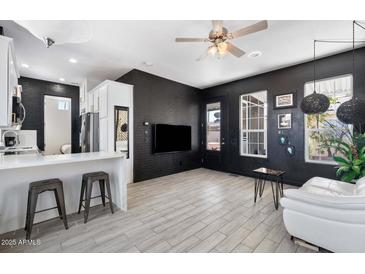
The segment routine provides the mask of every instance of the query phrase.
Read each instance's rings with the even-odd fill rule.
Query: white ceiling
[[[29,65],[27,69],[19,66],[20,75],[59,82],[59,78],[65,78],[67,83],[79,84],[85,78],[98,81],[107,79],[114,80],[134,68],[199,88],[203,88],[273,70],[307,61],[313,58],[313,39],[352,39],[352,21],[269,21],[267,30],[256,33],[234,40],[233,43],[248,53],[259,49],[263,54],[258,58],[248,58],[247,54],[240,58],[228,55],[221,59],[208,58],[199,62],[195,60],[207,49],[208,43],[174,43],[175,37],[206,37],[211,29],[211,21],[88,21],[92,31],[92,39],[86,43],[57,45],[51,47],[47,49],[42,42],[12,21],[0,21],[0,25],[4,26],[5,34],[14,39],[18,64],[25,63]],[[318,56],[323,56],[351,49],[351,43],[347,44],[320,44],[317,49]],[[224,25],[231,31],[250,25],[257,21],[225,21]],[[356,32],[356,38],[365,40],[365,31],[358,28]],[[67,60],[72,57],[78,60],[78,64],[72,64]],[[143,62],[152,62],[153,66],[145,66]]]

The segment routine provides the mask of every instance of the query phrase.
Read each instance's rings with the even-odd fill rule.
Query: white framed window
[[[63,110],[68,111],[70,108],[70,100],[60,100],[62,99],[58,100],[58,110]]]
[[[257,92],[241,95],[239,100],[240,106],[240,117],[239,121],[240,135],[240,155],[245,156],[267,158],[267,91],[260,91]]]
[[[326,95],[330,100],[330,107],[325,113],[318,115],[304,115],[305,135],[305,162],[324,164],[336,164],[333,157],[337,152],[332,149],[327,149],[320,145],[330,137],[330,127],[327,121],[337,127],[349,127],[352,131],[352,127],[342,123],[337,119],[336,114],[337,109],[342,103],[351,99],[353,94],[353,79],[352,75],[343,75],[341,76],[318,80],[316,80],[316,92]],[[314,89],[313,81],[305,83],[304,88],[304,96],[312,94]]]

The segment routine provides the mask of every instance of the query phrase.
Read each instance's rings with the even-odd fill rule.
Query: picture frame
[[[291,113],[287,113],[285,114],[278,114],[278,129],[290,129],[292,125],[292,115]]]
[[[293,93],[287,93],[278,95],[274,95],[274,109],[280,109],[291,108],[295,108],[296,106],[296,92],[291,92]]]

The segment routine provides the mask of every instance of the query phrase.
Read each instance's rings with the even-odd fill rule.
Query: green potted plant
[[[327,125],[329,125],[332,133],[329,138],[324,141],[322,145],[325,148],[333,148],[335,151],[333,158],[338,164],[337,168],[336,175],[341,178],[341,181],[349,182],[353,182],[362,177],[365,176],[365,133],[363,134],[355,132],[353,134],[348,127],[343,127],[339,128],[333,125],[326,121]]]

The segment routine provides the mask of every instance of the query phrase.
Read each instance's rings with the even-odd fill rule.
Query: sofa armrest
[[[299,201],[310,204],[317,205],[323,207],[343,209],[365,210],[365,196],[360,196],[356,195],[350,196],[333,196],[321,195],[314,193],[307,192],[303,190],[299,189],[288,189],[284,191],[284,197],[290,199]]]

